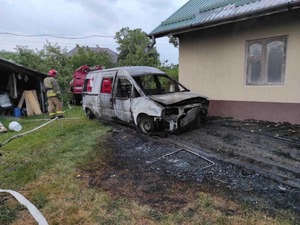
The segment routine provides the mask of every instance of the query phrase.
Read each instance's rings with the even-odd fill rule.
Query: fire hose
[[[43,127],[56,120],[57,119],[59,118],[57,117],[55,117],[55,118],[35,128],[29,131],[16,135],[13,136],[8,139],[1,144],[0,143],[0,148],[12,140],[25,135],[37,130]]]

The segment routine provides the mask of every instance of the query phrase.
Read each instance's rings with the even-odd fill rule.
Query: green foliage
[[[91,50],[88,46],[84,46],[80,47],[81,46],[77,45],[77,53],[72,56],[70,60],[71,60],[74,70],[78,68],[83,65],[93,66],[100,65],[105,67],[106,68],[110,68],[114,66],[115,66],[111,60],[109,54],[106,52],[95,52]]]
[[[36,51],[29,49],[25,46],[16,46],[16,50],[15,57],[12,58],[14,62],[22,65],[33,69],[40,70],[40,65],[42,64],[42,60],[39,55],[38,51]],[[43,70],[42,72],[44,72]]]
[[[61,50],[61,47],[56,44],[52,44],[48,42],[44,45],[43,49],[39,51],[30,49],[26,46],[16,46],[16,53],[11,53],[3,52],[0,56],[9,60],[13,60],[14,62],[38,71],[46,73],[51,69],[56,69],[59,75],[58,77],[58,81],[62,90],[66,90],[71,79],[73,71],[73,67],[70,59],[66,53],[66,49]]]
[[[162,70],[166,72],[175,79],[178,79],[178,66],[169,65],[161,65],[159,58],[159,54],[155,47],[146,52],[145,49],[149,44],[149,39],[146,33],[140,29],[135,29],[131,30],[127,27],[117,32],[114,38],[119,45],[118,50],[120,52],[118,65],[113,63],[107,52],[94,52],[86,46],[76,46],[78,51],[74,55],[70,56],[67,55],[67,50],[61,48],[58,44],[53,44],[47,41],[46,43],[40,51],[36,49],[34,50],[30,49],[26,46],[16,46],[15,48],[16,52],[0,51],[0,57],[10,60],[27,67],[46,73],[53,68],[58,71],[57,79],[63,93],[66,93],[69,88],[69,84],[72,79],[73,73],[76,69],[83,65],[95,66],[100,65],[109,68],[117,66],[137,66],[135,65],[146,66],[161,67]]]
[[[179,67],[177,63],[177,65],[170,64],[172,65],[163,64],[158,68],[160,69],[166,73],[174,79],[178,81],[178,80],[179,70],[178,72]]]
[[[117,49],[119,52],[119,62],[120,66],[138,66],[136,65],[145,66],[152,66],[157,67],[160,63],[159,58],[159,54],[155,47],[146,52],[144,50],[149,43],[149,39],[146,33],[139,29],[130,30],[128,27],[126,27],[117,32],[114,38],[119,45]]]
[[[174,47],[178,48],[179,46],[179,38],[177,37],[170,36],[169,39],[169,43],[171,43]]]
[[[0,53],[0,57],[8,60],[16,62],[16,58],[18,57],[17,53],[5,51],[6,50],[1,50]]]
[[[115,66],[106,52],[101,52],[99,53],[92,51],[87,47],[79,47],[77,44],[78,52],[70,57],[67,54],[67,49],[62,49],[59,45],[51,43],[47,41],[42,50],[32,50],[25,46],[16,46],[16,53],[4,51],[0,51],[0,57],[10,60],[14,61],[14,62],[33,69],[46,73],[51,69],[54,69],[58,71],[57,79],[60,86],[62,90],[62,92],[66,92],[69,88],[69,83],[72,79],[73,73],[76,69],[83,65],[87,65],[91,66],[100,65],[104,66],[108,68]]]
[[[63,91],[67,90],[69,87],[69,83],[72,78],[72,75],[74,70],[71,59],[67,56],[67,50],[65,49],[61,49],[61,47],[56,44],[54,44],[54,45],[49,42],[47,42],[39,53],[40,58],[44,61],[43,62],[40,66],[39,72],[40,71],[46,72],[47,74],[50,69],[54,69],[58,71],[58,74],[57,79],[62,90]]]

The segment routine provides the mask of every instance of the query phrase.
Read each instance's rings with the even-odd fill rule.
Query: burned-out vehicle
[[[100,118],[106,120],[113,120],[135,125],[144,133],[150,134],[157,131],[166,131],[174,133],[190,127],[192,125],[199,125],[206,119],[208,110],[209,102],[207,97],[191,92],[178,82],[157,68],[141,66],[134,66],[130,67],[122,67],[102,70],[89,72],[85,78],[83,90],[83,109],[89,118]]]

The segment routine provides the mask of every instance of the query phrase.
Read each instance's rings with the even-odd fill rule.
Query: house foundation
[[[238,119],[252,119],[265,121],[276,122],[288,122],[294,124],[300,124],[300,103],[287,103],[265,102],[238,101],[211,100],[210,101],[208,116],[232,117]]]

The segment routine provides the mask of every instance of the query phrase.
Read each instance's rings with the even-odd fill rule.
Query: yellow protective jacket
[[[46,77],[44,80],[44,89],[45,87],[47,97],[51,97],[60,96],[61,92],[60,93],[60,88],[56,80],[54,79],[56,78],[50,77]]]

